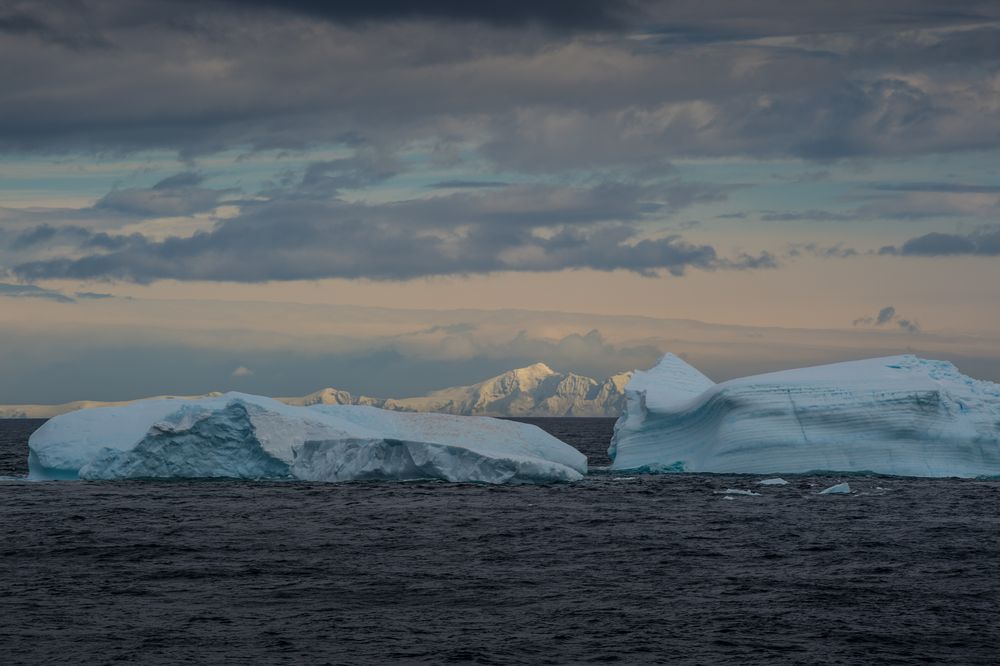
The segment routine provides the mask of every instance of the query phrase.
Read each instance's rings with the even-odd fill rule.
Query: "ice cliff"
[[[586,456],[534,426],[491,418],[392,412],[372,407],[341,405],[290,406],[268,398],[229,392],[220,396],[202,399],[145,400],[121,406],[84,409],[52,418],[34,433],[29,440],[29,475],[36,479],[193,478],[197,477],[284,478],[320,481],[437,479],[457,482],[522,483],[579,480],[586,472]]]
[[[609,452],[615,469],[644,469],[660,471],[739,473],[801,473],[813,471],[872,472],[885,474],[932,477],[1000,476],[1000,385],[963,376],[952,363],[902,355],[790,370],[736,379],[716,384],[675,355],[667,354],[654,369],[635,373],[626,388],[626,408],[617,423]]]

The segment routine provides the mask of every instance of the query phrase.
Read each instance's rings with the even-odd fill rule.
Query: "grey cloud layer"
[[[953,2],[946,12],[935,2],[802,3],[680,2],[430,3],[252,3],[187,3],[182,13],[175,3],[86,1],[70,3],[11,3],[0,25],[8,35],[0,44],[0,59],[20,65],[0,71],[4,121],[0,128],[0,149],[42,151],[170,149],[194,156],[236,146],[295,149],[359,138],[391,147],[419,139],[472,142],[483,156],[511,169],[542,170],[623,165],[656,166],[682,155],[800,156],[819,159],[869,155],[903,155],[997,146],[1000,7],[988,2]],[[469,21],[457,31],[453,21]]]
[[[636,14],[638,3],[621,0],[548,0],[541,2],[534,0],[506,0],[502,2],[465,2],[461,0],[366,0],[327,2],[319,0],[214,0],[214,4],[221,6],[229,5],[242,10],[253,7],[281,12],[293,12],[337,22],[348,23],[390,21],[413,19],[434,19],[456,21],[470,21],[502,26],[519,26],[527,24],[537,24],[558,30],[581,29],[609,29],[622,27],[627,19]]]
[[[0,297],[29,298],[37,298],[55,301],[62,303],[73,303],[73,299],[57,291],[47,289],[33,285],[18,284],[0,283]]]
[[[386,279],[502,271],[550,271],[566,269],[629,270],[648,275],[664,271],[680,276],[688,267],[706,270],[768,268],[777,264],[771,254],[722,256],[710,245],[691,243],[676,235],[645,237],[642,222],[647,211],[671,210],[721,196],[717,187],[680,184],[652,187],[613,183],[588,187],[520,186],[380,204],[350,202],[317,193],[308,176],[315,169],[309,169],[298,187],[277,194],[268,201],[243,202],[239,215],[218,222],[213,230],[156,241],[140,234],[93,233],[79,226],[43,226],[24,231],[11,242],[19,248],[46,247],[58,242],[76,245],[76,252],[17,263],[11,270],[21,278],[117,279],[146,282],[162,279],[232,280],[250,282],[334,277]]]
[[[879,253],[887,255],[921,256],[929,257],[936,256],[961,255],[1000,256],[1000,226],[983,228],[968,234],[933,232],[907,240],[900,246],[887,246],[880,249]]]
[[[93,207],[96,211],[148,217],[175,216],[186,216],[211,210],[217,207],[224,196],[230,193],[234,190],[221,190],[199,187],[205,178],[193,172],[183,172],[159,181],[150,188],[138,188],[116,189],[103,196]]]
[[[42,3],[15,0],[0,4],[0,61],[19,65],[0,69],[0,152],[101,154],[166,149],[192,160],[223,150],[353,148],[353,156],[316,161],[303,170],[279,175],[252,199],[236,199],[236,190],[213,187],[195,170],[179,173],[150,187],[121,187],[78,211],[0,210],[0,266],[22,279],[185,279],[259,281],[336,277],[390,279],[503,271],[628,270],[647,275],[702,270],[771,268],[777,264],[771,253],[738,254],[665,231],[676,210],[725,199],[732,187],[680,181],[672,162],[682,157],[800,158],[893,157],[1000,147],[1000,7],[996,3],[883,0],[876,2],[604,2],[597,0],[503,3],[273,0],[189,2],[88,0]],[[838,222],[958,216],[992,220],[998,211],[994,185],[913,182],[885,185],[851,210],[762,211],[762,221]],[[965,234],[930,233],[882,250],[883,255],[1000,254],[989,230]],[[237,213],[200,232],[148,232],[158,218],[212,215],[223,202],[239,207]],[[850,258],[865,250],[805,243],[789,253]],[[410,176],[430,196],[392,201],[391,185]],[[378,197],[350,198],[347,193],[388,184]],[[426,177],[437,162],[450,165],[447,175]]]

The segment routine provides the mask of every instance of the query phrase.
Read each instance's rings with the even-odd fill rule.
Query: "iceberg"
[[[769,486],[781,486],[789,484],[789,482],[781,478],[769,478],[757,482],[758,485]]]
[[[667,354],[654,369],[635,373],[626,388],[626,407],[616,425],[609,452],[614,470],[771,474],[819,472],[867,472],[891,475],[930,477],[1000,476],[1000,385],[963,376],[952,363],[901,355],[783,371],[715,383],[674,354]]]
[[[851,494],[851,489],[849,483],[843,482],[845,483],[840,483],[822,490],[819,494]]]
[[[456,482],[513,483],[577,481],[587,472],[585,455],[532,425],[490,418],[385,411],[374,407],[345,405],[290,406],[269,398],[229,392],[219,396],[197,399],[146,400],[114,407],[84,409],[58,416],[44,423],[29,439],[29,478],[38,479],[208,478],[293,479],[320,481],[437,479]]]

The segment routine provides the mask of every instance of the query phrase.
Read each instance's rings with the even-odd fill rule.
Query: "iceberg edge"
[[[335,405],[289,406],[267,398],[233,393],[207,399],[186,401],[144,401],[123,406],[82,410],[57,417],[44,424],[29,440],[29,477],[35,479],[81,479],[85,480],[195,478],[283,479],[317,481],[388,480],[430,480],[479,483],[543,483],[581,480],[586,473],[586,458],[575,449],[532,425],[490,418],[392,412],[372,407]]]
[[[714,383],[679,358],[669,353],[652,370],[636,372],[626,389],[626,409],[617,421],[609,453],[613,470],[767,474],[804,474],[818,470],[916,477],[979,477],[1000,475],[1000,385],[963,376],[951,363],[901,355],[784,371]]]

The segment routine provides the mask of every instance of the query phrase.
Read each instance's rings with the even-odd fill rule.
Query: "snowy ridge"
[[[395,413],[372,407],[340,405],[289,406],[269,398],[233,393],[202,400],[147,400],[123,406],[82,410],[52,418],[29,438],[29,475],[36,479],[194,478],[198,477],[291,478],[317,481],[437,479],[481,483],[525,483],[579,480],[586,472],[586,456],[534,426],[495,419],[432,414]]]
[[[696,399],[715,384],[709,378],[674,354],[666,353],[657,365],[647,371],[635,371],[624,389],[625,404],[619,419],[615,425],[615,434],[609,448],[609,457],[614,461],[617,451],[617,434],[620,429],[640,427],[649,408],[659,411],[675,411],[683,405]],[[646,402],[653,399],[652,406]]]
[[[327,388],[299,397],[283,397],[275,399],[292,406],[332,405],[358,405],[378,407],[395,411],[420,412],[436,412],[461,415],[504,416],[618,416],[625,403],[624,388],[632,373],[622,373],[601,381],[572,373],[557,373],[542,362],[509,371],[475,384],[438,390],[424,396],[395,399],[387,399],[353,394],[343,390]],[[49,418],[80,409],[131,404],[136,401],[112,402],[79,401],[58,405],[0,405],[0,418]],[[217,397],[221,393],[212,393],[203,396],[183,397],[166,396],[147,399],[184,400]]]
[[[602,382],[572,373],[563,374],[556,372],[543,363],[537,363],[531,366],[510,371],[476,384],[440,390],[421,397],[386,400],[383,406],[387,409],[406,411],[435,412],[455,414],[499,416],[618,416],[624,403],[623,388],[629,375],[616,375]]]
[[[679,357],[671,353],[666,353],[654,368],[644,371],[636,371],[626,388],[626,394],[648,394],[651,387],[657,389],[646,399],[654,401],[648,405],[655,409],[661,410],[676,409],[697,397],[716,384],[714,382]]]
[[[12,405],[0,405],[0,418],[18,419],[23,418],[50,418],[73,411],[98,407],[109,407],[129,405],[139,400],[119,401],[102,401],[80,400],[59,404],[34,404]],[[223,394],[219,392],[213,392],[202,395],[194,396],[177,396],[169,395],[149,397],[141,400],[188,400],[215,397]]]
[[[766,374],[714,384],[695,394],[698,384],[689,367],[670,355],[651,371],[636,374],[638,381],[627,386],[628,406],[617,423],[610,451],[615,469],[648,469],[697,472],[791,473],[818,471],[862,471],[911,476],[962,476],[1000,475],[1000,385],[963,376],[953,364],[905,355],[826,365]]]

